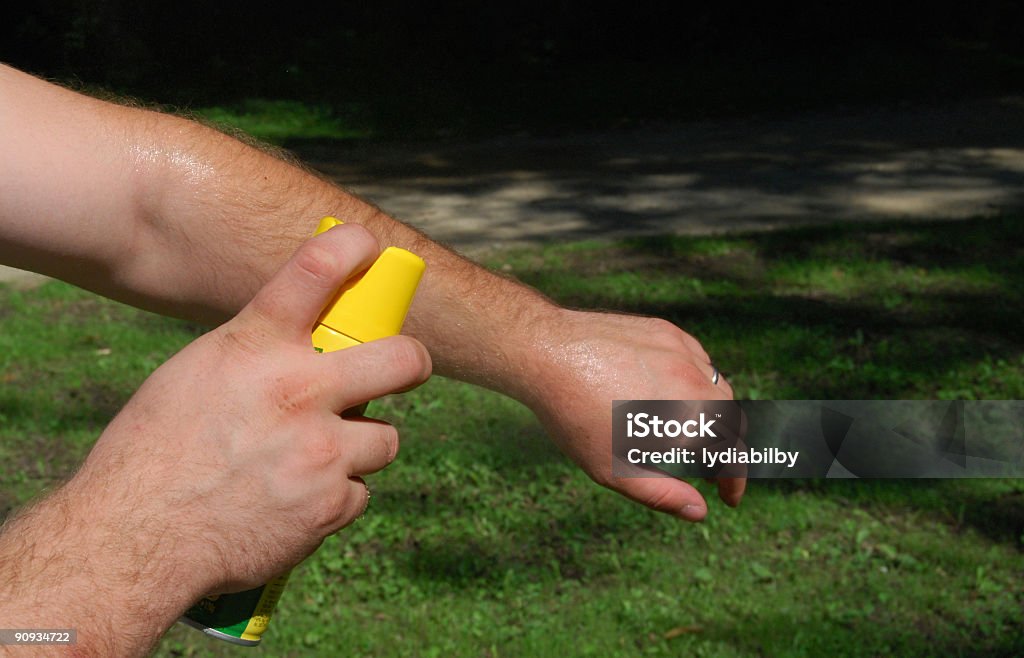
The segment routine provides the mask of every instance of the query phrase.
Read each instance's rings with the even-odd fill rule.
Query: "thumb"
[[[334,227],[304,243],[239,314],[239,321],[259,324],[272,333],[286,339],[294,339],[308,342],[312,328],[326,304],[346,280],[369,267],[380,252],[376,238],[364,228],[355,224],[345,224]]]
[[[652,509],[670,514],[684,520],[695,522],[700,521],[707,515],[707,504],[699,492],[692,486],[686,482],[669,477],[635,477],[631,478],[616,478],[613,485],[616,490],[627,497]]]

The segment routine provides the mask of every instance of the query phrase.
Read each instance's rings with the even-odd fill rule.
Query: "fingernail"
[[[704,520],[702,519],[706,516],[707,510],[705,506],[693,504],[686,504],[680,511],[680,515],[683,519],[694,522]]]

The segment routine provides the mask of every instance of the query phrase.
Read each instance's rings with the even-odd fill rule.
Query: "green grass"
[[[491,256],[490,262],[570,306],[609,308],[666,317],[698,336],[733,384],[739,398],[843,399],[1024,398],[1024,351],[1020,332],[1024,311],[1024,232],[1019,216],[954,223],[920,224],[887,223],[801,229],[726,238],[639,238],[612,244],[589,242]]]
[[[242,131],[258,139],[278,145],[290,140],[347,140],[364,139],[372,135],[372,130],[352,118],[344,118],[327,106],[306,104],[298,101],[257,99],[248,99],[232,105],[199,108],[193,111],[195,115],[214,124]]]
[[[735,512],[714,501],[705,524],[690,525],[648,512],[594,485],[551,447],[528,412],[503,397],[437,377],[416,392],[375,402],[371,412],[399,424],[404,438],[398,462],[374,478],[371,511],[298,567],[261,649],[248,650],[212,641],[187,628],[171,628],[157,656],[800,656],[847,655],[1011,656],[1024,654],[1024,482],[1011,480],[909,481],[758,481]],[[671,318],[700,338],[744,398],[1024,398],[1024,280],[1024,218],[1014,217],[933,224],[886,223],[707,238],[665,238],[581,243],[490,254],[489,264],[538,287],[565,304],[653,314]],[[30,293],[0,289],[0,493],[3,510],[24,501],[62,478],[86,452],[102,427],[150,370],[197,334],[195,327],[124,308],[56,282]]]

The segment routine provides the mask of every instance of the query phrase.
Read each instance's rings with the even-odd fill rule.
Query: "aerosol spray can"
[[[425,267],[424,261],[409,251],[389,246],[369,269],[349,280],[338,292],[322,313],[312,333],[312,348],[319,352],[331,352],[399,333]],[[285,574],[262,586],[248,591],[203,598],[191,608],[180,621],[213,637],[244,646],[258,646],[290,574]],[[314,234],[319,234],[342,222],[332,217],[324,217]]]

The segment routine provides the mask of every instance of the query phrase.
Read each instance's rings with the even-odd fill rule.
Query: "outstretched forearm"
[[[425,344],[433,355],[436,371],[524,398],[527,362],[539,354],[531,329],[557,310],[538,293],[477,266],[337,186],[295,164],[192,121],[145,110],[114,105],[76,94],[9,69],[0,68],[0,90],[10,102],[0,113],[0,133],[13,139],[11,153],[0,166],[8,175],[0,199],[0,259],[64,279],[137,306],[206,322],[221,322],[239,310],[295,250],[325,214],[365,226],[383,246],[396,245],[412,250],[427,261],[428,267],[405,330]]]
[[[167,157],[151,180],[164,189],[149,216],[158,218],[157,225],[203,237],[203,244],[191,244],[191,254],[178,254],[178,263],[192,257],[211,270],[190,289],[204,300],[217,302],[222,313],[245,302],[259,282],[306,237],[323,214],[366,227],[382,244],[406,247],[427,260],[426,273],[406,324],[406,330],[430,350],[436,372],[496,390],[524,402],[536,413],[560,448],[595,480],[651,507],[690,520],[701,520],[708,510],[702,496],[688,484],[670,479],[616,479],[611,474],[611,401],[618,399],[721,399],[733,395],[727,380],[715,376],[710,360],[698,341],[668,322],[658,319],[571,311],[555,305],[538,292],[479,267],[346,192],[306,172],[192,123],[188,125],[192,140],[210,168],[194,188],[193,164],[184,167]],[[742,480],[719,482],[719,495],[732,506],[738,503],[744,489]],[[218,291],[211,296],[207,286],[220,280]]]
[[[0,134],[9,148],[0,160],[0,262],[47,273],[140,307],[207,322],[221,322],[239,310],[313,231],[319,219],[328,214],[366,227],[383,246],[394,245],[410,249],[428,261],[427,271],[406,325],[406,331],[430,349],[436,372],[492,388],[529,403],[545,394],[532,384],[559,367],[593,364],[594,346],[576,336],[581,318],[555,306],[536,291],[483,269],[312,172],[198,123],[169,115],[97,101],[0,65]]]
[[[0,134],[12,147],[0,159],[0,260],[52,274],[138,306],[200,320],[222,321],[241,307],[313,231],[319,219],[327,214],[366,227],[383,246],[396,245],[410,249],[427,260],[427,270],[405,328],[430,350],[436,372],[492,388],[526,403],[546,425],[556,442],[595,479],[649,506],[695,520],[706,512],[701,496],[687,485],[670,480],[617,480],[610,475],[610,404],[614,399],[717,399],[733,395],[727,380],[716,376],[707,354],[695,339],[669,323],[657,319],[574,312],[556,306],[534,290],[484,270],[311,172],[194,122],[175,117],[98,102],[0,67]],[[719,493],[731,504],[738,502],[743,486],[723,487]]]
[[[183,310],[192,315],[226,316],[237,310],[302,241],[308,238],[320,218],[328,214],[369,229],[382,246],[400,246],[420,255],[429,263],[404,331],[418,339],[430,350],[437,372],[489,387],[521,398],[528,393],[519,386],[528,361],[537,354],[537,341],[531,330],[557,309],[536,291],[487,271],[339,187],[302,168],[195,123],[164,116],[139,140],[157,144],[157,152],[168,154],[156,161],[141,183],[146,189],[141,222],[153,246],[140,250],[141,254],[168,252],[168,262],[156,264],[144,256],[127,280],[165,286],[155,296],[158,304],[186,290],[192,297]],[[193,160],[173,155],[184,141]],[[166,272],[176,272],[176,278],[167,279]]]

